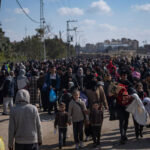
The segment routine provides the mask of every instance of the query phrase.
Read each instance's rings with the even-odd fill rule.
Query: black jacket
[[[103,115],[101,110],[93,110],[90,112],[90,116],[89,117],[91,125],[101,125],[103,119]]]
[[[67,127],[68,119],[68,113],[66,112],[61,112],[59,111],[56,115],[54,124],[55,128],[58,124],[58,127],[62,127],[63,128]]]

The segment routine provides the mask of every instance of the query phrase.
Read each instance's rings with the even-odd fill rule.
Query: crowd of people
[[[101,132],[104,115],[104,110],[108,110],[110,115],[109,119],[110,121],[119,120],[120,138],[120,143],[125,144],[128,139],[127,134],[129,115],[132,114],[134,123],[136,140],[143,136],[143,128],[147,123],[147,117],[150,111],[150,57],[145,57],[135,56],[130,58],[124,57],[113,57],[100,55],[98,56],[86,56],[74,57],[67,59],[54,60],[43,62],[33,60],[14,64],[9,62],[3,64],[0,73],[0,102],[3,103],[3,115],[10,115],[9,134],[9,149],[13,149],[13,142],[15,138],[15,144],[16,150],[23,150],[26,145],[30,149],[34,150],[38,149],[38,145],[42,145],[42,138],[41,125],[37,107],[50,115],[55,115],[54,128],[59,130],[59,143],[58,145],[60,149],[66,145],[67,126],[73,124],[73,129],[75,149],[84,148],[84,134],[86,142],[91,136],[93,141],[93,147],[97,147],[100,143]],[[8,111],[8,106],[10,106],[11,112]]]

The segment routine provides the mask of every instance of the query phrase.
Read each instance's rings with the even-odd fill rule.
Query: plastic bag
[[[2,137],[0,137],[0,150],[5,150],[5,147],[4,142]]]
[[[55,92],[52,88],[49,93],[49,101],[51,102],[55,102],[57,99],[57,97]]]

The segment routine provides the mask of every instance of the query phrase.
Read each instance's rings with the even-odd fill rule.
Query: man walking
[[[8,109],[9,104],[11,109],[12,106],[13,108],[13,102],[14,92],[14,88],[15,84],[14,79],[10,74],[9,72],[6,72],[6,79],[5,77],[2,93],[3,91],[3,115],[8,115],[9,114],[7,109]]]

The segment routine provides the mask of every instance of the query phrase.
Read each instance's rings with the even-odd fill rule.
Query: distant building
[[[104,49],[104,43],[100,42],[102,43],[98,43],[94,46],[96,46],[96,51],[103,51]]]
[[[85,47],[85,50],[88,52],[92,52],[96,50],[96,48],[94,44],[87,43]]]
[[[144,44],[144,49],[148,51],[150,51],[150,44],[146,44],[145,46]]]
[[[123,50],[138,50],[139,46],[139,42],[137,40],[133,40],[125,38],[120,39],[122,40],[117,39],[116,41],[116,39],[112,39],[110,42],[110,40],[106,40],[103,42],[101,42],[94,44],[87,43],[85,47],[82,48],[82,51],[91,52],[101,52],[107,50],[107,49],[116,50],[122,49]]]
[[[138,50],[139,46],[139,42],[137,40],[133,40],[132,42],[132,46],[134,50]]]
[[[104,43],[105,44],[109,44],[112,43],[108,40],[105,40]]]

